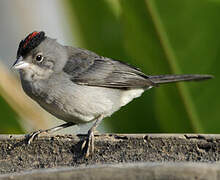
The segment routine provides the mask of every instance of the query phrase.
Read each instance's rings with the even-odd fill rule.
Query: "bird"
[[[91,51],[85,49],[62,45],[54,39],[47,36],[44,31],[34,31],[21,40],[18,47],[16,60],[11,67],[19,71],[22,88],[26,94],[40,105],[44,109],[56,117],[66,122],[58,126],[49,129],[36,131],[28,134],[28,145],[42,133],[51,133],[71,126],[95,121],[88,131],[86,140],[82,144],[82,149],[86,158],[94,153],[94,132],[104,118],[110,116],[135,98],[139,97],[145,91],[163,84],[184,81],[198,81],[212,78],[212,75],[202,74],[164,75],[146,75],[140,69],[121,61],[101,56]]]

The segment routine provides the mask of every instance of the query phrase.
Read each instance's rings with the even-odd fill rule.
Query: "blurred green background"
[[[63,44],[73,45],[91,50],[101,55],[124,61],[136,66],[147,74],[178,74],[191,73],[212,74],[216,78],[208,81],[195,83],[191,82],[165,85],[150,90],[144,93],[141,98],[136,99],[109,118],[103,121],[105,132],[135,133],[220,133],[220,99],[219,92],[220,84],[218,67],[220,67],[220,23],[220,0],[185,0],[181,1],[171,0],[97,0],[93,1],[87,0],[69,0],[61,1],[41,0],[36,2],[32,1],[8,1],[4,0],[0,2],[0,23],[1,21],[0,32],[1,43],[0,48],[0,59],[4,60],[3,66],[7,70],[15,57],[17,45],[21,39],[34,30],[44,30],[48,35],[59,40]],[[46,115],[44,117],[46,124],[33,121],[33,117],[43,113],[36,104],[23,107],[21,103],[13,93],[8,94],[8,81],[0,81],[1,85],[0,90],[1,95],[0,102],[0,133],[23,133],[33,129],[49,127],[47,119],[54,119]],[[15,77],[16,73],[9,72],[7,76]],[[28,12],[22,11],[26,6],[30,8]],[[31,107],[35,114],[27,113]],[[21,109],[12,104],[20,103]],[[17,91],[19,84],[12,88]],[[1,11],[7,7],[10,11]],[[9,12],[11,21],[7,20]],[[17,28],[9,31],[9,27]],[[37,15],[44,14],[43,18]],[[32,102],[29,98],[24,100]],[[7,75],[4,73],[0,78]],[[7,44],[7,51],[4,50]]]

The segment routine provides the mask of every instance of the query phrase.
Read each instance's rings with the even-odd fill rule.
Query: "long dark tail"
[[[197,81],[209,79],[213,78],[213,76],[211,75],[206,75],[200,74],[202,75],[196,74],[186,74],[182,75],[160,75],[152,76],[148,76],[151,81],[156,84],[160,84],[176,82],[183,81]]]

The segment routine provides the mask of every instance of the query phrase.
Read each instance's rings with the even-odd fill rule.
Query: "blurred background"
[[[193,73],[210,74],[214,75],[215,79],[197,83],[191,82],[165,85],[145,92],[141,98],[136,99],[116,113],[110,118],[106,118],[99,129],[103,132],[136,133],[220,133],[220,98],[219,94],[220,82],[219,78],[220,56],[220,20],[220,0],[185,0],[181,1],[171,0],[98,0],[93,1],[85,0],[43,0],[33,1],[21,0],[17,1],[9,0],[0,0],[0,133],[26,133],[38,129],[44,129],[63,123],[43,110],[25,94],[21,88],[18,73],[9,68],[15,60],[19,41],[32,31],[45,31],[48,36],[55,38],[62,44],[86,48],[104,56],[130,63],[138,67],[147,74],[172,74]],[[74,133],[70,128],[67,133]]]

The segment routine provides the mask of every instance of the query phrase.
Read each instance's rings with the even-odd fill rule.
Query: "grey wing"
[[[131,88],[146,88],[150,86],[156,86],[146,75],[136,68],[122,62],[98,56],[87,56],[86,57],[84,53],[83,58],[81,56],[73,57],[67,61],[66,66],[65,64],[64,70],[67,74],[71,75],[71,81],[78,84],[82,85],[93,86],[124,89]]]

